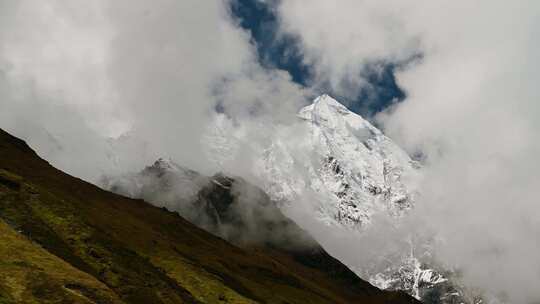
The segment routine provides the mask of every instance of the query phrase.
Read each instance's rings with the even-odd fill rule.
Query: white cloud
[[[418,34],[412,31],[407,31],[408,24],[398,15],[412,9],[402,1],[357,1],[353,0],[331,1],[311,1],[308,6],[303,0],[288,0],[281,2],[278,8],[280,15],[282,32],[292,34],[299,38],[305,63],[311,66],[315,73],[314,86],[329,84],[334,91],[343,96],[356,97],[360,89],[364,88],[369,85],[360,73],[366,64],[381,60],[392,62],[400,62],[408,59],[415,55],[418,49]]]
[[[230,116],[241,116],[245,108],[258,108],[260,117],[282,120],[290,116],[291,100],[303,101],[301,89],[292,83],[287,73],[266,70],[258,65],[254,48],[249,41],[249,34],[236,26],[228,13],[227,1],[179,1],[162,0],[153,2],[143,1],[79,1],[67,3],[59,1],[36,1],[2,2],[2,16],[0,34],[1,107],[0,126],[28,140],[40,154],[64,170],[90,180],[96,180],[100,174],[110,169],[111,147],[104,141],[107,136],[117,136],[129,130],[129,139],[123,138],[124,148],[116,147],[120,151],[115,160],[119,170],[136,169],[160,156],[171,157],[181,164],[202,170],[208,170],[209,163],[201,157],[200,141],[216,104],[220,102]]]
[[[422,150],[428,155],[423,199],[418,210],[418,220],[438,231],[447,242],[437,251],[441,258],[464,267],[466,279],[474,285],[508,294],[514,302],[525,303],[540,299],[536,286],[540,279],[539,245],[540,210],[538,206],[540,109],[538,83],[540,79],[539,6],[536,1],[426,1],[370,0],[314,1],[283,0],[278,11],[283,31],[299,36],[306,62],[315,69],[314,87],[329,82],[335,91],[346,96],[354,96],[367,83],[359,75],[367,62],[378,61],[399,62],[421,52],[423,58],[397,73],[398,81],[409,97],[393,110],[379,117],[388,133],[411,151]],[[26,139],[46,158],[59,167],[81,177],[94,180],[105,170],[111,170],[108,155],[110,148],[104,138],[130,130],[131,142],[119,150],[119,170],[136,169],[160,156],[168,156],[189,167],[205,170],[209,164],[201,156],[200,141],[216,102],[220,102],[231,117],[254,120],[250,135],[253,140],[265,140],[266,124],[287,123],[307,93],[291,82],[286,72],[264,70],[258,64],[247,33],[239,29],[228,16],[225,1],[69,1],[21,1],[0,1],[0,126]]]
[[[467,283],[498,293],[505,293],[513,302],[526,303],[540,300],[537,287],[540,277],[540,244],[537,240],[540,229],[540,207],[538,203],[540,145],[538,141],[540,130],[539,82],[540,74],[538,34],[540,7],[536,1],[422,1],[312,1],[309,5],[295,0],[284,0],[280,10],[284,30],[300,36],[307,60],[317,65],[317,81],[330,81],[337,89],[342,81],[359,76],[364,63],[372,59],[394,61],[420,51],[423,58],[397,74],[398,82],[408,95],[405,101],[379,117],[387,132],[412,152],[420,150],[427,154],[426,175],[423,184],[423,198],[417,213],[418,219],[438,232],[446,242],[438,248],[438,255],[447,262],[462,266]]]

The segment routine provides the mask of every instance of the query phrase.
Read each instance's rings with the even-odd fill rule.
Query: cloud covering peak
[[[370,0],[314,1],[284,0],[274,3],[280,32],[299,39],[298,51],[314,75],[307,87],[296,84],[287,72],[261,66],[249,32],[242,29],[230,15],[228,1],[165,0],[151,1],[16,1],[0,1],[0,127],[29,141],[43,157],[62,169],[93,182],[104,173],[115,174],[135,169],[160,157],[169,157],[181,164],[209,174],[215,169],[203,156],[202,139],[216,111],[229,127],[242,126],[249,139],[233,158],[245,167],[252,164],[249,145],[270,141],[276,126],[296,122],[296,113],[312,92],[328,86],[343,96],[357,96],[359,91],[371,87],[361,72],[371,63],[393,64],[398,84],[406,94],[405,100],[376,117],[387,134],[413,154],[421,154],[425,160],[425,176],[421,183],[422,195],[416,215],[419,229],[432,229],[444,240],[436,250],[440,257],[462,269],[465,281],[516,303],[539,302],[540,263],[537,256],[540,251],[540,210],[538,206],[540,135],[540,90],[537,84],[540,79],[540,5],[533,0],[505,1],[429,1]]]
[[[531,303],[540,299],[536,286],[540,280],[540,263],[536,257],[540,251],[538,239],[540,210],[538,203],[540,145],[538,139],[540,124],[539,90],[537,83],[540,79],[540,44],[537,39],[540,27],[540,5],[534,1],[435,1],[423,2],[401,1],[312,1],[308,7],[302,1],[288,0],[279,5],[283,31],[296,34],[301,40],[306,61],[316,66],[318,83],[329,82],[340,91],[353,92],[364,84],[358,77],[367,61],[408,62],[395,72],[398,83],[407,95],[405,100],[378,116],[378,120],[388,134],[413,153],[422,154],[426,159],[421,201],[417,213],[418,221],[435,230],[444,241],[438,249],[438,254],[450,263],[459,266],[468,284],[483,288],[512,302]]]
[[[304,102],[304,90],[292,82],[287,72],[265,69],[258,64],[248,33],[237,26],[229,14],[226,1],[213,1],[203,4],[196,1],[175,1],[161,0],[156,2],[136,1],[94,1],[90,3],[79,1],[68,4],[52,1],[44,1],[36,4],[32,1],[2,2],[2,27],[0,31],[0,107],[0,126],[29,141],[46,158],[67,171],[90,180],[96,180],[110,164],[106,158],[110,152],[105,138],[127,135],[137,151],[123,156],[122,164],[116,162],[120,170],[135,168],[134,163],[148,163],[160,156],[172,157],[179,162],[204,171],[205,161],[200,159],[200,139],[215,108],[220,108],[230,117],[263,117],[270,121],[282,121],[294,116],[294,109]]]

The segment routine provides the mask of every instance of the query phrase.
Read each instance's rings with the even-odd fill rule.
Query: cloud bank
[[[344,96],[355,96],[369,85],[362,75],[363,69],[372,62],[397,64],[397,81],[406,94],[406,100],[377,117],[389,135],[413,153],[421,153],[425,158],[425,177],[422,182],[423,194],[410,229],[434,230],[443,241],[436,248],[438,256],[446,262],[460,267],[467,282],[517,303],[539,302],[540,261],[537,256],[540,251],[539,163],[536,159],[540,153],[539,58],[540,5],[534,1],[427,1],[369,0],[314,1],[283,0],[276,4],[281,32],[298,37],[305,64],[313,68],[314,78],[310,88],[300,88],[285,71],[266,69],[260,66],[248,33],[240,29],[230,17],[226,1],[70,1],[18,1],[0,1],[0,127],[26,139],[45,158],[60,168],[85,179],[95,181],[104,173],[113,174],[136,170],[160,157],[170,157],[183,165],[208,173],[214,169],[202,156],[201,138],[216,109],[224,113],[228,125],[242,125],[252,141],[266,141],[276,125],[289,123],[311,89],[329,86]],[[251,165],[248,148],[238,151],[235,164]],[[348,247],[335,255],[351,256]]]
[[[469,285],[483,288],[515,303],[531,303],[540,300],[537,286],[540,279],[539,241],[540,223],[538,163],[540,123],[539,90],[537,83],[540,79],[539,51],[540,5],[534,1],[452,1],[411,2],[407,1],[312,1],[309,6],[297,0],[284,0],[279,7],[283,31],[295,33],[301,40],[306,61],[316,66],[318,82],[328,82],[339,89],[353,91],[364,84],[358,76],[366,62],[373,60],[399,62],[421,53],[397,72],[397,81],[408,97],[378,117],[388,134],[413,153],[421,152],[425,158],[425,175],[421,187],[423,194],[415,215],[421,229],[433,229],[443,241],[436,249],[441,259],[462,269],[464,278]],[[354,87],[342,86],[354,82]]]
[[[232,119],[255,118],[269,122],[286,121],[292,117],[298,105],[304,102],[305,90],[293,83],[286,72],[260,67],[248,33],[238,27],[230,16],[226,0],[206,2],[161,0],[157,2],[137,1],[95,1],[91,3],[76,1],[69,4],[53,1],[1,1],[2,25],[0,32],[0,126],[25,139],[44,157],[60,168],[94,182],[113,165],[117,171],[136,170],[161,156],[170,157],[187,166],[204,171],[211,170],[201,156],[201,137],[217,107]],[[121,136],[120,140],[105,140]]]

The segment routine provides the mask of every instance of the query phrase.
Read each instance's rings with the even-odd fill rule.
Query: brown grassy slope
[[[0,264],[0,303],[12,303],[17,296],[21,297],[16,303],[46,302],[48,296],[54,294],[60,300],[49,303],[80,303],[73,299],[73,293],[88,303],[109,303],[117,298],[126,303],[414,303],[418,302],[403,293],[383,292],[361,280],[344,284],[326,272],[300,264],[285,253],[259,249],[240,249],[194,226],[176,214],[152,206],[140,200],[128,199],[102,190],[90,184],[59,171],[40,158],[22,141],[0,130],[0,218],[12,227],[0,226],[12,236],[0,238],[0,247],[13,247],[17,240],[28,243],[29,238],[37,244],[26,244],[37,250],[45,250],[59,258],[49,256],[66,269],[61,276],[54,271],[62,267],[43,267],[36,254],[25,256],[24,262],[37,265],[44,277],[33,279],[19,280],[19,289],[24,289],[26,293],[18,293],[6,283],[12,275],[5,275],[13,265],[15,250],[0,251],[0,261],[13,261]],[[45,281],[55,282],[43,290],[37,283]],[[31,271],[22,268],[22,274],[31,279]],[[81,277],[80,281],[72,284],[65,279]],[[28,238],[13,236],[13,228]]]

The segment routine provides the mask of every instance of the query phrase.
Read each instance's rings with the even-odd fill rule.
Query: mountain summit
[[[406,180],[416,175],[418,165],[397,145],[369,122],[328,95],[323,95],[316,98],[312,104],[300,109],[298,116],[307,133],[294,145],[302,147],[309,157],[297,157],[293,151],[297,147],[288,147],[281,138],[276,138],[274,144],[265,151],[261,168],[262,176],[268,183],[267,192],[276,199],[292,201],[306,190],[316,192],[319,199],[316,204],[322,220],[330,224],[336,224],[358,229],[370,222],[374,213],[383,212],[399,217],[413,206],[415,190],[406,184]],[[288,176],[294,176],[293,172],[277,172],[277,170],[290,170],[299,166],[306,169],[308,180],[289,180]],[[278,159],[295,163],[295,166],[285,167],[277,163]]]
[[[302,204],[303,216],[310,215],[322,226],[333,226],[346,239],[355,239],[374,224],[375,218],[385,218],[386,229],[399,230],[400,221],[414,208],[417,195],[414,182],[421,176],[421,166],[386,135],[368,121],[328,95],[321,95],[299,111],[296,124],[275,129],[267,144],[249,147],[259,155],[252,172],[260,181],[260,185],[273,200],[288,206]],[[360,263],[353,258],[344,262],[359,274],[380,288],[406,291],[415,297],[424,299],[436,297],[445,299],[435,303],[469,302],[463,299],[461,291],[440,272],[435,270],[428,243],[414,244],[405,239],[400,239],[398,244],[383,245],[381,251],[375,253],[368,263]],[[241,149],[236,147],[243,139],[244,132],[235,132],[221,116],[216,122],[215,132],[208,144],[222,156]],[[326,249],[330,251],[338,251],[345,245],[333,240]],[[314,237],[318,236],[315,228]]]
[[[329,128],[338,128],[344,124],[342,123],[352,123],[362,128],[366,128],[372,131],[372,132],[380,134],[381,132],[360,116],[352,112],[339,102],[328,95],[325,94],[315,98],[312,104],[301,109],[298,114],[298,117],[312,122],[312,123],[324,125]]]

